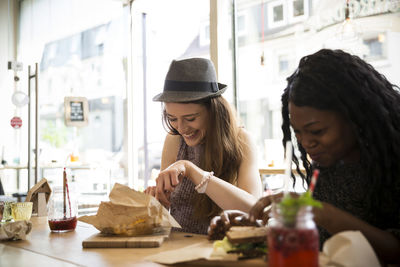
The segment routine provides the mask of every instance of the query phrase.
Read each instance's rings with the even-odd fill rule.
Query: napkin
[[[109,195],[110,202],[101,202],[96,215],[90,216],[83,216],[78,218],[80,221],[91,224],[100,231],[105,234],[115,234],[129,236],[133,236],[151,234],[157,232],[162,232],[165,228],[176,227],[181,228],[181,227],[160,202],[151,196],[134,190],[124,185],[116,183]]]
[[[322,252],[320,254],[319,261],[320,267],[374,267],[381,266],[373,249],[363,234],[359,231],[345,231],[334,235],[324,243]]]
[[[154,262],[162,264],[174,264],[179,263],[199,260],[203,259],[211,261],[238,261],[238,258],[236,254],[230,254],[220,255],[213,253],[213,246],[211,241],[205,240],[192,244],[192,245],[177,249],[162,252],[146,257],[145,260]]]
[[[11,240],[26,240],[26,235],[29,234],[32,228],[32,224],[30,221],[20,220],[22,221],[8,222],[10,223],[0,224],[0,241]]]

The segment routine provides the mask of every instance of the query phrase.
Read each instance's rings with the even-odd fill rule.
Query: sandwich
[[[232,226],[226,234],[224,238],[220,240],[214,242],[214,251],[221,251],[227,253],[233,253],[238,254],[238,258],[252,258],[266,255],[267,249],[267,234],[268,230],[266,227],[246,226]]]

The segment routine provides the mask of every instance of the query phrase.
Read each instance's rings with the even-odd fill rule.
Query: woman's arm
[[[176,161],[181,136],[179,135],[175,135],[167,134],[167,135],[164,142],[163,151],[162,149],[161,166],[160,171],[162,171]]]
[[[257,199],[262,196],[262,187],[261,180],[259,172],[257,154],[257,149],[252,139],[247,132],[242,127],[239,133],[241,137],[245,144],[243,148],[242,162],[239,169],[238,180],[237,186],[242,189],[251,194]]]
[[[257,162],[256,150],[247,133],[243,131],[241,133],[245,144],[243,151],[243,159],[239,168],[238,181],[238,186],[233,185],[225,181],[214,176],[209,181],[205,192],[222,210],[231,209],[238,209],[247,213],[261,195],[261,182],[258,171]],[[197,186],[202,180],[204,175],[207,173],[191,162],[186,160],[182,160],[174,163],[164,170],[157,179],[157,195],[167,191],[173,191],[175,186],[179,183],[179,177],[180,175],[188,177]]]
[[[212,176],[208,183],[205,193],[222,209],[235,209],[248,212],[255,202],[256,202],[257,198],[246,191],[231,184],[217,177]],[[160,195],[164,194],[163,192],[173,191],[175,186],[179,184],[179,177],[187,177],[196,185],[200,184],[203,178],[203,176],[208,173],[191,162],[186,160],[179,160],[171,165],[162,172],[160,174],[157,179],[157,197],[162,198]]]
[[[374,249],[378,257],[386,263],[400,263],[400,241],[390,233],[375,227],[357,218],[349,213],[337,208],[332,205],[327,203],[323,203],[323,209],[314,208],[314,218],[316,223],[328,231],[332,235],[342,231],[351,230],[360,230]]]
[[[167,135],[164,142],[161,160],[161,166],[160,171],[162,171],[170,165],[175,162],[177,157],[180,140],[180,136],[179,135],[175,135],[167,134]],[[156,191],[157,190],[156,186],[150,186],[146,188],[144,192],[153,196],[157,198],[165,207],[169,208],[170,204],[169,199],[170,192],[164,192],[161,194],[157,194]]]

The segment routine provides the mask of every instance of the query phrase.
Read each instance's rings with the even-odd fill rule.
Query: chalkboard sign
[[[67,126],[78,126],[76,127],[86,126],[88,123],[88,102],[86,98],[82,97],[65,97],[64,101],[65,115],[65,122]]]
[[[84,121],[84,114],[83,107],[83,103],[79,101],[72,101],[70,102],[71,114],[70,112],[71,117],[71,121]]]

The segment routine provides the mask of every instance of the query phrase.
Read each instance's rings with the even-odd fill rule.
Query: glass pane
[[[283,20],[283,5],[278,5],[273,8],[273,18],[274,22],[278,22]]]
[[[293,4],[293,16],[295,17],[304,15],[304,1],[306,0],[294,0],[292,4]]]
[[[151,98],[162,92],[167,71],[172,60],[193,57],[209,58],[210,27],[209,20],[209,1],[199,0],[184,1],[176,0],[137,0],[132,4],[133,16],[133,22],[136,27],[133,31],[133,35],[138,38],[134,39],[133,58],[133,69],[137,71],[133,76],[133,89],[137,99],[134,105],[134,113],[137,120],[135,131],[135,137],[137,141],[138,165],[139,191],[154,183],[159,171],[161,162],[161,154],[165,137],[167,133],[163,126],[161,118],[162,108],[160,102],[153,102]]]
[[[96,207],[101,200],[107,198],[111,187],[116,182],[126,184],[127,180],[123,154],[125,125],[124,106],[126,99],[126,65],[129,18],[129,10],[121,2],[109,0],[76,2],[63,0],[56,3],[38,1],[22,2],[21,8],[19,54],[22,62],[30,63],[32,59],[39,64],[39,107],[40,115],[39,130],[40,164],[41,172],[39,178],[46,177],[52,186],[62,183],[62,169],[66,167],[69,180],[79,192],[79,202],[80,213],[93,212],[87,208]],[[87,100],[88,112],[84,113],[83,102],[77,102],[81,118],[87,118],[87,126],[70,126],[66,124],[66,111],[71,109],[69,101],[64,108],[65,97],[78,97]],[[71,118],[72,123],[78,119]]]
[[[399,9],[387,9],[385,14],[381,13],[383,7],[378,3],[360,7],[361,12],[354,14],[353,23],[362,29],[357,38],[345,43],[335,32],[341,29],[344,18],[344,8],[345,2],[324,0],[316,1],[255,1],[237,0],[237,13],[248,17],[247,28],[245,32],[238,35],[237,65],[237,88],[240,116],[245,127],[252,135],[257,145],[261,168],[283,168],[283,152],[281,126],[281,95],[287,83],[286,78],[294,72],[300,59],[304,56],[323,48],[343,49],[364,58],[372,64],[394,84],[400,84],[400,69],[395,58],[389,58],[390,51],[397,53],[396,48],[400,46],[400,34],[394,30],[393,25],[400,26]],[[286,4],[293,4],[294,16],[305,16],[304,20],[285,20],[283,11]],[[225,61],[220,68],[227,69],[230,67]],[[268,18],[269,14],[266,10],[272,10],[273,20]],[[278,29],[274,23],[279,20],[283,20]],[[232,12],[224,10],[220,12],[231,16]],[[228,36],[225,43],[231,43],[232,39]],[[384,26],[386,34],[381,34]],[[310,13],[306,12],[305,8],[309,9]]]

